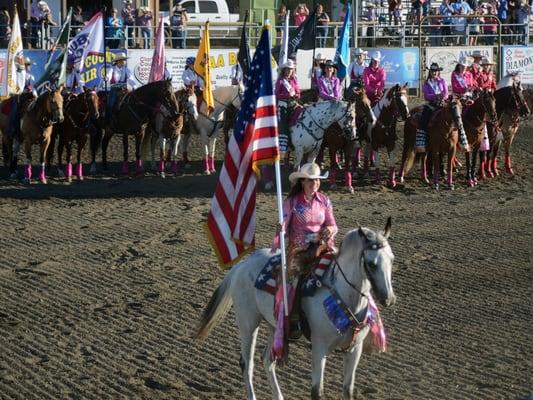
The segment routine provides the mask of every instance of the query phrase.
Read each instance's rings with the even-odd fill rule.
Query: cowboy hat
[[[289,175],[289,181],[294,184],[300,179],[326,179],[329,175],[327,171],[324,175],[320,175],[320,167],[315,163],[307,163],[300,167],[299,171],[294,172]]]
[[[358,48],[354,51],[354,55],[356,56],[361,55],[367,55],[368,53],[369,52],[362,50],[364,49]]]
[[[482,52],[479,50],[475,50],[471,53],[470,57],[473,58],[482,58],[483,56]]]
[[[331,60],[330,61],[329,59],[322,63],[320,63],[320,67],[322,68],[331,67],[337,69],[337,65]]]
[[[378,50],[372,52],[370,57],[372,60],[381,61],[382,55],[381,57],[381,52]]]
[[[494,63],[490,61],[490,59],[488,57],[484,56],[481,61],[480,65],[494,65]]]
[[[429,68],[430,71],[441,71],[444,69],[439,67],[438,63],[435,63],[435,62],[431,64]]]
[[[35,63],[31,61],[32,60],[28,57],[25,57],[24,60],[24,65],[35,65]]]
[[[372,3],[370,3],[366,5],[366,8],[376,8],[376,5]]]
[[[469,66],[468,65],[467,60],[465,56],[461,56],[457,62],[457,64],[461,65],[465,67]]]
[[[319,53],[313,58],[316,60],[325,60],[325,58],[321,55],[323,54]]]
[[[296,68],[296,65],[294,61],[290,59],[285,62],[285,63],[281,65],[281,69],[287,69],[285,68],[294,69]]]
[[[125,52],[120,52],[116,53],[114,58],[113,63],[116,63],[118,61],[125,60],[129,58],[126,54]]]
[[[48,7],[48,4],[46,3],[47,2],[42,0],[38,2],[37,5],[37,6],[41,8],[44,7]]]

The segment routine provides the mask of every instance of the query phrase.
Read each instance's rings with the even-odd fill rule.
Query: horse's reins
[[[218,130],[219,125],[223,124],[223,120],[218,120],[198,110],[198,114],[201,115],[214,125],[213,127],[207,136],[210,137]],[[243,100],[239,91],[232,99],[230,103],[226,104],[220,101],[213,97],[214,101],[219,104],[223,106],[223,108],[220,112],[216,114],[217,118],[223,112],[231,106],[236,108],[233,104],[236,99]],[[193,124],[197,132],[199,131],[194,121]]]
[[[87,122],[85,126],[82,127],[86,128],[89,124],[90,122],[89,118],[90,114],[90,109],[88,101],[85,94],[83,94],[84,105],[86,106],[86,112],[82,112],[80,111],[77,113],[83,117],[80,122],[80,124],[84,122]],[[65,108],[65,113],[69,119],[71,123],[74,128],[80,128],[80,127],[75,121],[73,117],[68,111],[72,102],[72,100],[67,103],[67,105]]]
[[[395,93],[394,92],[392,101],[393,101],[394,101],[395,105],[393,112],[393,114],[391,120],[387,125],[383,124],[380,120],[380,118],[377,118],[376,123],[380,128],[386,131],[388,131],[393,125],[394,124],[399,121],[401,116],[398,110],[399,106],[398,106],[397,102],[402,100],[401,99],[402,91]],[[384,114],[382,112],[385,108],[385,106],[380,107],[381,103],[378,103],[378,109],[380,117]],[[392,102],[389,105],[389,106],[392,105]]]

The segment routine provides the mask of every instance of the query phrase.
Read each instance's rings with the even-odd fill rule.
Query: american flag
[[[259,174],[259,166],[275,162],[279,157],[277,129],[276,103],[273,89],[270,38],[269,29],[265,28],[256,49],[246,82],[246,87],[232,137],[229,141],[223,166],[212,202],[207,224],[208,235],[217,255],[220,265],[227,269],[254,248],[256,219],[256,187]]]

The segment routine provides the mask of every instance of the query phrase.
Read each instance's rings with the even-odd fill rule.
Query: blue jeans
[[[127,39],[127,47],[129,48],[133,48],[134,44],[133,38],[134,30],[133,23],[124,23],[124,27],[123,28],[125,36]]]
[[[318,47],[322,48],[326,47],[326,43],[328,32],[328,27],[319,26],[318,25],[316,29],[317,31],[318,43]]]
[[[147,27],[143,27],[141,28],[141,32],[143,39],[143,47],[144,49],[148,49],[150,48],[151,28]]]
[[[183,30],[178,30],[176,29],[172,30],[172,47],[175,48],[185,49],[186,48],[186,44],[187,32],[186,28],[181,29]]]

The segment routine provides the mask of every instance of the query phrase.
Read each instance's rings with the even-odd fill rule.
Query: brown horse
[[[428,152],[432,152],[434,186],[437,190],[439,186],[440,159],[444,154],[448,153],[448,187],[453,190],[453,167],[452,162],[455,156],[458,139],[458,127],[462,126],[461,116],[462,110],[461,100],[455,97],[451,97],[444,107],[436,111],[430,120],[428,126],[429,143],[427,147]],[[404,178],[411,168],[414,162],[416,153],[415,152],[416,134],[422,110],[422,106],[411,110],[411,115],[407,120],[404,127],[404,139],[402,159],[399,175],[400,182],[404,182]],[[427,152],[421,154],[420,160],[421,164],[421,178],[424,182],[429,183],[427,175]]]
[[[496,101],[491,91],[481,90],[474,94],[476,97],[474,101],[466,110],[463,114],[462,119],[467,139],[472,152],[465,152],[466,164],[466,175],[467,185],[471,187],[476,184],[475,171],[476,158],[485,133],[485,128],[487,123],[497,126]],[[483,151],[480,154],[480,179],[484,179],[484,167],[485,161]]]
[[[123,142],[123,155],[122,174],[127,175],[129,171],[128,158],[128,141],[129,135],[135,135],[136,155],[136,171],[138,175],[142,173],[141,145],[143,141],[145,129],[150,117],[160,110],[160,106],[163,106],[172,117],[178,115],[178,107],[172,85],[170,80],[161,80],[144,85],[125,95],[106,127],[104,136],[102,140],[102,167],[107,170],[107,148],[111,138],[114,133],[122,134]]]
[[[394,188],[396,186],[395,171],[396,154],[395,149],[396,139],[397,141],[396,129],[397,121],[401,119],[405,121],[409,118],[408,97],[408,85],[401,86],[397,84],[387,90],[381,100],[375,105],[373,110],[377,120],[373,128],[370,128],[366,138],[367,142],[367,151],[365,163],[365,170],[368,170],[368,161],[374,154],[376,169],[376,183],[380,184],[379,155],[379,149],[383,147],[387,149],[389,160],[389,178],[388,182],[389,186]]]
[[[157,140],[159,140],[160,148],[160,152],[159,173],[163,179],[165,176],[165,171],[167,152],[166,145],[168,141],[170,146],[169,151],[170,155],[168,161],[171,161],[171,169],[174,174],[178,174],[177,154],[180,138],[185,122],[186,118],[195,119],[198,117],[197,100],[194,89],[183,88],[175,92],[178,106],[178,115],[173,117],[167,113],[159,113],[151,118],[147,128],[148,136],[145,140],[150,139],[151,147],[152,169],[155,169],[155,149]]]
[[[58,170],[60,175],[64,175],[70,183],[72,179],[72,145],[75,141],[77,145],[77,166],[76,175],[79,181],[83,180],[83,168],[81,159],[81,155],[87,140],[87,136],[90,130],[90,125],[93,118],[99,118],[98,97],[95,90],[85,89],[85,91],[77,96],[73,95],[66,99],[64,109],[65,118],[63,122],[54,126],[53,134],[59,136],[59,141],[57,150],[58,158]],[[63,149],[66,149],[66,167],[63,172],[62,158]],[[53,144],[49,150],[53,153]]]
[[[21,143],[24,144],[24,150],[26,155],[25,180],[31,184],[32,170],[32,157],[31,150],[33,144],[40,144],[40,157],[41,169],[39,175],[39,180],[43,183],[47,183],[46,176],[46,155],[51,139],[53,125],[63,121],[63,98],[61,94],[62,86],[54,90],[47,90],[42,94],[30,103],[26,110],[23,111],[21,121],[21,138],[14,138],[13,143],[13,151],[11,169],[12,173],[16,171],[18,151]]]
[[[513,141],[519,127],[521,117],[525,117],[530,114],[533,104],[531,93],[533,92],[531,89],[523,90],[520,83],[512,81],[512,77],[504,77],[500,83],[500,88],[495,92],[496,106],[500,128],[503,135],[503,141],[505,149],[505,169],[510,175],[514,175],[510,150]],[[497,164],[498,151],[501,144],[501,137],[498,137],[498,133],[494,128],[489,125],[489,136],[491,151],[490,161],[486,163],[486,172],[488,176],[499,175]]]
[[[343,134],[342,130],[337,122],[325,130],[324,138],[322,146],[323,148],[327,146],[329,150],[330,162],[330,174],[329,176],[331,188],[336,188],[336,176],[338,168],[337,157],[338,150],[343,150],[344,154],[344,164],[345,186],[351,194],[354,192],[352,184],[352,171],[354,168],[355,155],[357,141],[350,138]],[[359,131],[364,126],[375,123],[376,119],[372,110],[370,101],[366,95],[365,91],[361,88],[353,92],[353,98],[349,99],[356,104],[356,127]]]

